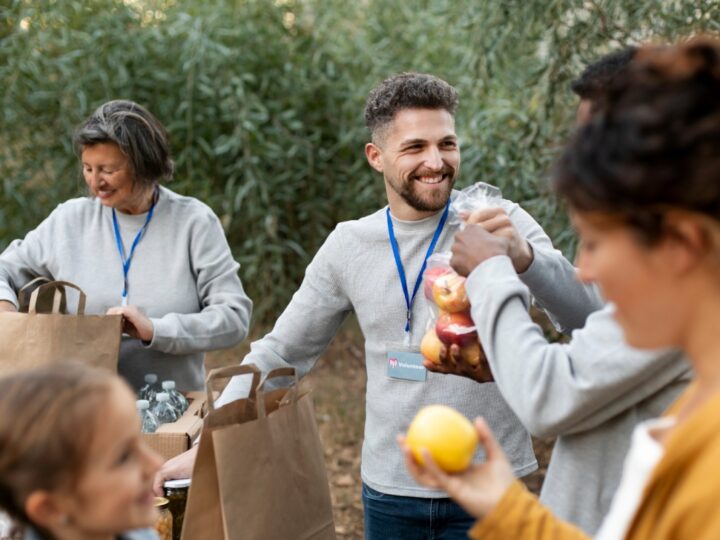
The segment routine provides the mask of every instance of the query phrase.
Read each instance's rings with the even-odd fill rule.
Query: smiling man
[[[469,418],[484,415],[512,462],[515,473],[521,477],[537,469],[529,435],[501,397],[494,383],[479,385],[468,379],[429,373],[423,366],[418,346],[427,327],[430,310],[424,295],[417,293],[427,257],[434,251],[449,251],[456,228],[448,218],[452,188],[459,174],[461,158],[453,119],[458,100],[456,90],[437,77],[409,72],[387,79],[369,94],[364,115],[372,138],[364,149],[370,165],[383,175],[389,205],[368,216],[338,224],[308,266],[304,280],[271,332],[254,344],[242,363],[254,363],[264,371],[291,365],[303,376],[310,371],[348,314],[355,313],[364,336],[367,376],[365,437],[362,452],[363,501],[365,508],[365,536],[370,539],[465,538],[473,519],[443,493],[418,486],[406,471],[396,439],[423,405],[442,403],[453,407]],[[503,208],[530,246],[551,248],[551,242],[534,220],[517,205],[503,200]],[[191,471],[192,453],[167,463],[158,479],[183,476]],[[233,378],[218,402],[218,406],[247,394],[247,380]],[[593,311],[582,287],[571,279],[566,295],[578,294],[580,310]]]
[[[384,176],[388,201],[394,216],[399,219],[414,220],[426,218],[445,208],[460,166],[460,155],[454,127],[454,117],[448,109],[425,109],[421,108],[403,109],[396,112],[393,118],[387,119],[381,107],[392,108],[392,103],[370,104],[366,112],[366,123],[373,134],[372,141],[366,145],[365,151],[369,164]],[[381,93],[382,87],[376,91],[376,95]]]

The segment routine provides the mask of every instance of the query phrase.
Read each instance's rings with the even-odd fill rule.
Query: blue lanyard
[[[411,318],[414,299],[419,289],[428,259],[434,250],[448,216],[450,204],[449,199],[435,232],[425,256],[423,263],[413,289],[412,297],[409,294],[406,277],[403,265],[400,257],[399,248],[394,234],[394,230],[389,207],[386,211],[388,234],[406,302],[407,311],[405,329],[405,345],[409,345],[410,339]]]
[[[117,248],[120,256],[123,268],[123,277],[124,281],[122,295],[122,305],[126,307],[128,300],[128,275],[132,261],[133,256],[136,248],[144,234],[153,216],[156,202],[155,192],[153,195],[153,201],[144,224],[135,237],[132,244],[129,257],[126,257],[115,209],[112,209],[112,217]]]

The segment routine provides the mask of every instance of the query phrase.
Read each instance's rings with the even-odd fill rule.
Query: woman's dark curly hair
[[[669,207],[703,213],[720,221],[720,40],[705,36],[671,47],[646,46],[639,49],[626,72],[615,80],[601,98],[597,111],[589,123],[578,130],[558,162],[552,182],[556,192],[567,201],[572,209],[581,212],[599,211],[620,216],[649,243],[657,241],[663,234],[663,216]]]

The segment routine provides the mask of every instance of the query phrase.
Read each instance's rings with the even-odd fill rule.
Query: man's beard
[[[396,191],[413,209],[423,212],[434,212],[443,209],[446,205],[451,194],[455,179],[456,170],[446,166],[441,172],[442,175],[446,175],[450,178],[445,187],[441,190],[436,190],[430,194],[427,193],[422,196],[417,192],[416,187],[418,187],[419,181],[415,180],[415,177],[423,175],[413,174],[407,182],[402,184]]]

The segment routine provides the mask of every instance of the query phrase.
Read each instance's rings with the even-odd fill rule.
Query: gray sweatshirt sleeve
[[[592,314],[582,330],[574,331],[570,344],[549,344],[538,326],[533,323],[527,311],[529,300],[528,288],[515,276],[510,258],[499,256],[484,261],[468,278],[466,287],[472,306],[472,315],[497,384],[504,398],[530,432],[538,437],[551,437],[581,432],[595,427],[656,392],[675,379],[689,376],[689,366],[677,351],[641,351],[625,345],[620,327],[613,319],[611,305]]]
[[[603,308],[604,303],[595,285],[585,285],[580,283],[576,276],[576,269],[563,255],[559,250],[533,245],[533,261],[527,271],[519,276],[523,283],[529,287],[536,305],[547,313],[558,330],[567,333],[573,330],[583,327],[588,316],[593,312]]]
[[[603,301],[594,286],[582,284],[576,279],[574,266],[558,250],[554,248],[550,239],[537,222],[517,204],[506,201],[504,207],[520,235],[528,241],[533,252],[533,261],[528,269],[518,277],[529,286],[536,306],[545,312],[559,331],[566,332],[582,327],[589,315],[603,307]]]
[[[17,291],[35,277],[39,276],[53,278],[52,274],[49,268],[51,257],[51,253],[47,250],[47,246],[53,245],[51,236],[53,225],[60,207],[54,211],[38,227],[27,234],[23,240],[13,240],[0,256],[0,300],[6,300],[18,307]]]
[[[191,237],[189,247],[192,269],[196,279],[196,291],[202,308],[199,313],[168,313],[161,317],[151,318],[154,329],[153,338],[148,347],[165,353],[183,355],[233,347],[247,337],[253,303],[246,294],[238,275],[239,264],[234,260],[222,227],[217,217],[209,211],[198,222],[196,229]]]
[[[275,368],[293,366],[300,378],[308,373],[330,342],[345,318],[352,311],[352,304],[340,285],[342,254],[338,244],[338,233],[337,228],[328,238],[307,268],[303,282],[269,334],[252,344],[250,353],[243,359],[243,364],[253,363],[265,373]],[[230,402],[247,396],[250,381],[248,377],[234,377],[229,383],[217,402],[218,407]]]

